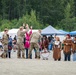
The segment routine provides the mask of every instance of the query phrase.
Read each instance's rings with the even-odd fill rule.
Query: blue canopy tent
[[[70,35],[76,35],[76,31],[72,31],[71,33],[70,31]]]
[[[64,33],[65,35],[70,33],[63,30],[57,30],[60,32]]]
[[[44,35],[54,35],[52,34],[64,35],[64,33],[59,31],[50,25],[49,26],[42,30],[41,34]]]

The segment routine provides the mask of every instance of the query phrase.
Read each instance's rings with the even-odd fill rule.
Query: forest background
[[[0,0],[0,31],[3,31],[5,27],[6,28],[10,29],[15,28],[19,28],[23,23],[27,24],[27,23],[31,26],[33,26],[33,29],[42,29],[48,26],[48,25],[52,25],[54,27],[58,29],[66,30],[67,31],[71,31],[76,30],[76,0]]]

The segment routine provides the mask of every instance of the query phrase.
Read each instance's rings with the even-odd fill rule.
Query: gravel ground
[[[76,75],[76,62],[70,61],[71,62],[67,61],[65,61],[67,62],[63,61],[63,52],[62,55],[62,60],[60,61],[54,61],[52,57],[52,50],[49,56],[49,60],[35,59],[34,56],[34,51],[33,54],[33,59],[17,59],[17,55],[16,57],[17,52],[13,52],[12,50],[12,57],[10,60],[9,58],[5,59],[0,58],[0,75]]]

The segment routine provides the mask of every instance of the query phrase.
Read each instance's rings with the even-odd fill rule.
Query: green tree
[[[16,25],[16,27],[18,27],[22,25],[23,23],[28,24],[31,26],[33,26],[33,28],[39,29],[37,28],[42,28],[42,25],[37,18],[36,15],[35,11],[31,10],[31,12],[29,16],[27,12],[26,15],[25,15],[21,18],[19,20]]]
[[[64,14],[65,18],[70,18],[71,16],[71,12],[70,14],[71,10],[71,7],[69,3],[68,3],[64,11],[65,13]]]

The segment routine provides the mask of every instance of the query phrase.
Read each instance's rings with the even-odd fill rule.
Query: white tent
[[[0,31],[0,39],[2,39],[2,33]]]
[[[13,39],[14,38],[15,34],[16,36],[19,29],[11,29],[8,31],[9,37],[10,35]],[[32,30],[32,32],[37,32],[39,30]],[[4,32],[1,32],[2,35]]]
[[[8,31],[9,36],[11,36],[12,38],[16,37],[14,36],[18,34],[17,33],[18,29],[12,29]]]

